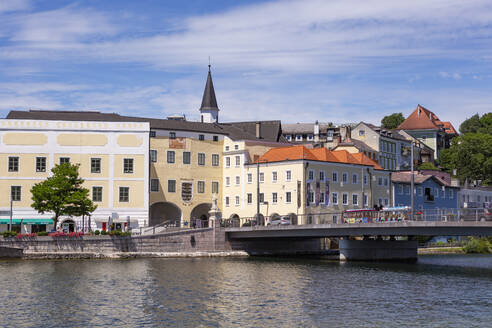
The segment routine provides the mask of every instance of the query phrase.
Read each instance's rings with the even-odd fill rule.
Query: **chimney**
[[[314,126],[314,140],[315,142],[319,142],[319,132],[320,134],[319,128],[319,124],[318,120],[316,120]]]
[[[262,122],[258,121],[256,123],[256,137],[257,139],[261,139],[261,123]]]

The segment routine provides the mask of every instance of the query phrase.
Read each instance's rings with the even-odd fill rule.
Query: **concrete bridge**
[[[492,236],[492,222],[458,221],[449,222],[437,221],[404,221],[400,222],[388,222],[348,224],[285,225],[232,228],[223,229],[232,247],[242,247],[254,254],[266,254],[271,253],[276,254],[302,252],[309,253],[309,250],[323,249],[323,238],[340,238],[339,242],[340,256],[341,260],[416,260],[418,243],[412,237],[417,236]],[[362,237],[361,240],[354,240],[354,237]],[[409,237],[402,240],[395,237]]]

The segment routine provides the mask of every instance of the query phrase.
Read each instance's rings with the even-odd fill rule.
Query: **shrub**
[[[108,231],[103,231],[105,230],[101,231],[101,235],[108,235]]]
[[[95,230],[94,234],[97,235],[101,234],[100,233],[100,231],[99,230]]]
[[[14,237],[17,236],[17,232],[13,231],[3,231],[2,234],[4,238]]]
[[[470,238],[463,248],[464,253],[492,253],[492,243],[486,238]]]
[[[110,235],[115,236],[119,236],[121,235],[121,231],[117,230],[113,231],[112,232],[111,230]]]
[[[41,231],[37,233],[37,236],[48,236],[48,232],[46,231]]]

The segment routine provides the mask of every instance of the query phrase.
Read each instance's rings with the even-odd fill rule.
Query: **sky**
[[[210,59],[221,122],[280,119],[284,123],[309,122],[316,121],[342,123],[363,121],[378,124],[385,115],[400,111],[406,117],[420,104],[434,112],[442,121],[451,121],[456,128],[467,117],[492,111],[492,2],[488,0],[438,0],[388,1],[318,0],[284,1],[209,0],[165,1],[150,0],[126,1],[0,0],[0,117],[5,117],[10,110],[89,110],[161,118],[176,114],[185,114],[188,120],[197,120]]]

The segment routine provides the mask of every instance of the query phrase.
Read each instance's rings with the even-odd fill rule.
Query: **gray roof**
[[[444,180],[439,177],[440,176],[430,175],[426,175],[416,171],[414,173],[414,183],[416,184],[420,184],[424,182],[429,179],[433,179],[440,184],[449,187],[453,187],[448,183]],[[392,182],[407,183],[411,183],[411,172],[409,171],[401,171],[397,172],[393,172],[391,176]]]
[[[150,122],[150,129],[157,129],[198,132],[226,135],[235,140],[256,140],[256,121],[250,122],[210,123],[177,120],[161,119],[141,117],[123,116],[116,113],[103,113],[95,111],[54,111],[40,110],[20,111],[14,110],[9,112],[6,118],[12,119],[46,120],[69,121],[96,121],[119,122]],[[287,142],[282,135],[282,129],[280,121],[259,121],[260,125],[261,136],[260,140],[272,142]]]
[[[353,146],[360,150],[365,151],[377,152],[376,150],[368,145],[364,142],[356,139],[347,138],[336,146],[334,149],[335,149],[340,146]]]
[[[389,129],[383,128],[382,127],[371,124],[371,123],[362,122],[360,123],[364,124],[382,136],[394,139],[408,141],[408,139],[397,130],[393,129]]]
[[[282,130],[284,135],[287,134],[305,134],[314,133],[314,127],[315,123],[296,123],[294,124],[282,124]],[[332,127],[334,126],[330,123],[319,123],[320,133],[325,133],[328,128]]]
[[[219,110],[217,104],[215,93],[212,80],[210,68],[210,64],[209,67],[208,75],[204,92],[201,105],[200,110]]]

